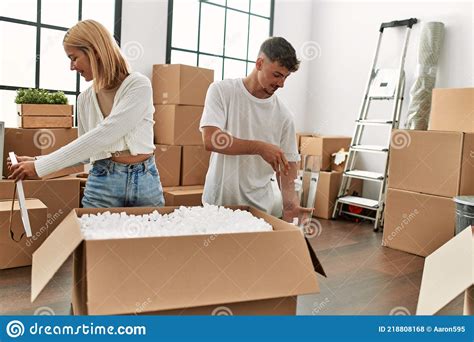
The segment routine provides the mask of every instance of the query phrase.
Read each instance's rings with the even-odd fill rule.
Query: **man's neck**
[[[254,69],[254,71],[245,78],[243,80],[244,85],[248,92],[255,97],[261,99],[265,99],[270,97],[271,95],[266,92],[260,85],[257,80],[257,76]]]

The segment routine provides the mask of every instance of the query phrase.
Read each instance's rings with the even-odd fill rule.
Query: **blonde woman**
[[[79,95],[77,105],[79,138],[71,143],[48,155],[38,158],[19,156],[19,164],[10,166],[11,174],[9,178],[17,180],[28,178],[42,177],[66,167],[80,163],[92,162],[93,166],[90,172],[82,203],[84,207],[162,206],[164,201],[161,183],[154,159],[153,128],[153,115],[154,111],[151,84],[148,78],[137,72],[131,72],[127,63],[114,39],[102,24],[92,20],[83,20],[67,31],[63,41],[64,50],[71,61],[70,69],[78,72],[87,81],[93,81],[93,85]]]

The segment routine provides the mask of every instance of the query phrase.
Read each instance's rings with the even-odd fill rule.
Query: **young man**
[[[276,90],[283,87],[288,75],[298,70],[299,65],[294,48],[284,38],[274,37],[266,40],[261,46],[254,70],[245,79],[229,79],[212,83],[208,90],[203,114],[200,125],[206,149],[212,152],[204,189],[203,202],[218,205],[249,205],[270,213],[274,203],[274,196],[270,179],[275,171],[280,179],[283,198],[283,219],[290,222],[307,210],[300,208],[294,187],[299,156],[296,144],[295,131],[292,115],[287,107],[274,94]]]

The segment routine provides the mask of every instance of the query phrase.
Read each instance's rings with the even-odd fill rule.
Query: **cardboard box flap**
[[[316,272],[327,278],[327,276],[322,265],[317,257],[317,256],[307,237],[305,235],[305,239],[306,243],[314,270]]]
[[[433,315],[474,284],[474,225],[471,229],[467,228],[453,238],[426,258],[417,309],[417,315]]]
[[[58,270],[76,248],[82,242],[83,238],[75,210],[72,210],[40,247],[33,253],[32,272],[31,299],[32,303]]]

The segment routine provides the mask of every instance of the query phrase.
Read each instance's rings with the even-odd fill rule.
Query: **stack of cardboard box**
[[[392,248],[423,256],[427,256],[452,238],[455,232],[455,215],[453,197],[459,195],[474,195],[474,87],[465,89],[433,89],[432,107],[428,131],[401,130],[393,130],[390,154],[389,173],[385,212],[383,245]]]
[[[309,133],[297,133],[297,143],[299,147],[299,151],[301,155],[312,155],[321,156],[321,169],[317,189],[313,215],[319,218],[330,219],[332,214],[339,189],[342,179],[342,172],[338,171],[341,165],[337,166],[332,162],[332,155],[342,149],[348,151],[351,140],[351,137],[337,136],[325,136]],[[353,180],[351,183],[350,194],[358,195],[362,195],[362,180]],[[338,169],[336,172],[336,166]]]
[[[156,148],[155,154],[157,166],[160,174],[161,182],[164,187],[166,205],[200,205],[203,186],[209,163],[210,153],[204,149],[199,125],[203,110],[207,90],[214,78],[213,70],[177,64],[175,65],[153,65],[153,99],[155,107],[154,121],[155,120],[154,132]]]

